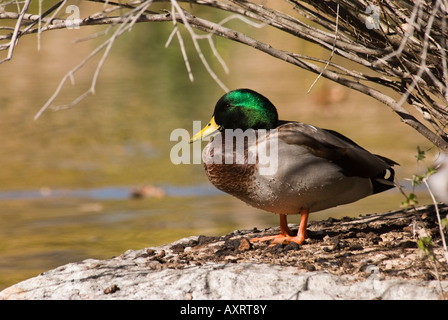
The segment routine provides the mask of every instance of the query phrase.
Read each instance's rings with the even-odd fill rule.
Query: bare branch
[[[172,8],[172,18],[174,27],[172,32],[165,46],[166,48],[170,44],[172,39],[174,35],[176,35],[178,39],[181,51],[184,61],[188,74],[190,81],[192,82],[194,81],[194,77],[191,68],[186,51],[183,40],[182,36],[178,28],[178,24],[177,23],[175,9],[173,5]]]
[[[77,104],[89,95],[95,93],[95,89],[98,77],[104,63],[109,53],[112,46],[117,38],[125,32],[131,29],[132,27],[145,10],[148,8],[152,1],[148,0],[130,12],[111,37],[99,46],[93,51],[79,64],[65,75],[59,84],[55,92],[34,117],[36,121],[42,114],[52,103],[58,95],[67,79],[69,79],[73,82],[74,74],[80,69],[94,56],[103,49],[105,50],[98,64],[93,77],[90,88],[82,94],[71,103],[67,105],[58,107],[54,107],[56,110],[69,108]]]
[[[183,23],[190,34],[192,40],[197,53],[207,71],[215,81],[225,92],[229,91],[228,89],[211,68],[202,51],[197,40],[198,40],[198,36],[196,35],[189,22],[184,11],[177,2],[176,0],[171,0],[171,3],[174,9],[180,16]]]
[[[0,64],[4,62],[8,61],[12,59],[14,49],[19,37],[20,27],[22,23],[24,16],[26,13],[28,9],[31,2],[31,0],[26,0],[26,1],[19,15],[17,20],[16,25],[12,34],[9,46],[8,54],[6,58],[0,61]],[[17,1],[17,6],[19,6],[18,2]]]
[[[71,107],[94,92],[101,69],[116,38],[132,28],[135,23],[168,22],[173,23],[173,30],[165,45],[169,45],[176,35],[190,80],[194,79],[183,37],[180,31],[183,25],[192,41],[195,51],[208,73],[223,90],[227,92],[227,88],[212,68],[200,45],[200,40],[206,40],[214,57],[220,63],[225,73],[229,72],[227,65],[215,46],[214,40],[217,36],[246,45],[288,63],[316,74],[316,81],[322,77],[372,97],[390,107],[404,123],[412,127],[442,150],[448,151],[448,97],[447,28],[448,0],[439,0],[430,2],[419,0],[381,1],[372,3],[377,6],[374,16],[367,8],[371,3],[363,0],[283,0],[293,11],[295,16],[288,14],[278,5],[279,1],[261,5],[251,0],[230,0],[226,1],[204,0],[139,0],[133,1],[83,0],[102,4],[100,11],[79,20],[79,26],[108,25],[110,29],[92,34],[88,39],[102,35],[109,35],[108,39],[99,46],[80,63],[65,75],[53,95],[37,114],[36,119],[53,103],[67,80],[74,81],[75,73],[96,55],[102,52],[100,60],[96,66],[90,88],[71,103],[57,108]],[[10,60],[17,41],[26,35],[67,28],[65,20],[58,17],[67,0],[62,0],[42,14],[41,4],[37,15],[28,12],[30,0],[26,0],[22,8],[6,10],[0,10],[0,22],[4,19],[14,20],[16,27],[0,26],[0,50],[9,51],[3,62]],[[278,32],[319,45],[330,53],[329,59],[325,60],[315,56],[308,56],[300,52],[285,51],[267,44],[262,33],[254,37],[249,37],[239,28],[229,28],[224,25],[232,19],[241,19],[246,26],[275,28]],[[221,11],[229,14],[225,19],[216,22],[193,15],[196,6],[202,6],[211,11]],[[150,11],[153,2],[165,3],[169,7],[161,11]],[[333,61],[334,56],[342,57],[351,62],[350,67],[342,60]],[[414,108],[423,115],[417,119],[413,114]]]

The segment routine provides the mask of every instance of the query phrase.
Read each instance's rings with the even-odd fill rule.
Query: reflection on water
[[[4,191],[0,191],[0,200],[26,200],[44,198],[48,199],[59,198],[88,198],[94,200],[120,200],[127,199],[132,196],[133,187],[124,186],[122,187],[105,187],[90,189],[68,189],[52,190],[48,188],[43,188],[39,190],[26,190]],[[164,196],[180,197],[193,196],[204,196],[222,194],[222,192],[210,185],[199,185],[197,186],[163,186],[160,188],[163,192]]]
[[[208,182],[201,165],[172,165],[169,156],[171,147],[176,143],[169,140],[171,130],[182,128],[192,131],[193,120],[209,121],[216,100],[224,93],[208,75],[187,38],[186,45],[195,80],[194,84],[189,81],[178,45],[175,41],[166,49],[164,45],[172,29],[172,23],[135,25],[132,31],[118,40],[100,75],[95,95],[88,98],[74,108],[58,112],[47,111],[37,122],[32,120],[35,114],[52,94],[62,76],[82,60],[103,38],[73,44],[73,40],[91,34],[93,29],[58,31],[42,35],[40,52],[34,35],[25,37],[15,49],[13,61],[0,65],[0,182],[0,288],[68,262],[89,258],[108,258],[128,250],[163,244],[187,236],[203,234],[218,235],[237,229],[274,226],[278,224],[278,217],[249,207],[238,200],[217,191]],[[309,95],[305,94],[316,76],[248,48],[216,38],[217,49],[229,65],[230,75],[217,72],[229,88],[248,87],[265,94],[277,106],[281,118],[301,121],[340,131],[371,151],[393,159],[401,164],[397,171],[398,179],[402,180],[415,172],[414,154],[417,145],[428,150],[429,144],[411,129],[400,123],[386,107],[368,98],[321,79]],[[387,192],[352,204],[313,214],[312,219],[363,214],[397,209],[403,197],[396,192]],[[55,104],[69,103],[88,88],[95,68],[95,64],[87,64],[80,73],[75,75],[75,84],[65,86]],[[305,51],[322,49],[280,37],[271,29],[255,30],[248,28],[248,32],[262,32],[268,43],[283,48],[290,46]],[[146,184],[162,186],[166,194],[161,198],[130,199],[129,194],[133,187]],[[204,52],[216,70],[221,68],[204,45]],[[289,223],[297,223],[299,218],[290,218]],[[328,53],[322,51],[322,58],[328,58]]]

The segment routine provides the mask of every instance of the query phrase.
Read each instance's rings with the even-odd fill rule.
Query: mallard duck
[[[394,187],[394,171],[392,167],[398,163],[387,158],[372,154],[341,134],[337,132],[294,121],[279,121],[276,108],[266,97],[250,89],[237,89],[227,93],[218,100],[211,120],[201,131],[194,135],[190,143],[215,134],[203,150],[203,160],[206,174],[211,183],[219,189],[232,195],[250,205],[280,215],[280,235],[255,238],[250,241],[264,241],[273,240],[272,243],[285,243],[294,242],[301,245],[306,237],[306,230],[309,213],[353,202],[373,194],[379,193]],[[258,150],[267,150],[276,153],[272,159],[277,160],[274,170],[262,172],[267,166],[258,156],[255,161],[250,162],[251,155]],[[238,145],[234,142],[226,152],[226,148],[236,139],[232,137],[236,131],[243,132],[243,146],[244,162],[237,161]],[[293,234],[287,223],[287,215],[302,214],[297,234]],[[250,131],[254,131],[256,139],[250,139]]]

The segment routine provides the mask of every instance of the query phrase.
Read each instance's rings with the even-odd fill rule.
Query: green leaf
[[[430,257],[432,259],[434,258],[431,251],[432,246],[433,246],[431,237],[423,237],[417,240],[419,255],[422,257],[426,255]]]
[[[436,169],[432,167],[428,167],[427,170],[426,175],[425,173],[425,178],[429,178],[429,177],[437,172],[437,169]]]
[[[407,196],[406,200],[401,202],[401,206],[405,208],[417,205],[418,203],[417,197],[416,194],[412,193],[411,193]]]
[[[417,161],[421,161],[425,159],[426,158],[425,151],[420,149],[419,145],[418,147],[417,145],[417,155],[415,157]]]
[[[421,185],[424,178],[424,177],[420,175],[415,175],[415,173],[412,177],[411,184],[412,182],[412,186],[419,186]]]
[[[442,230],[444,230],[448,228],[448,214],[445,218],[441,219],[441,226]]]

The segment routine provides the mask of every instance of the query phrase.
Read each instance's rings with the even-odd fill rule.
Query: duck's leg
[[[250,239],[251,242],[256,242],[260,241],[260,242],[272,240],[278,240],[278,244],[282,242],[289,237],[291,237],[292,233],[287,224],[287,219],[286,215],[282,214],[280,214],[280,234],[272,236],[267,236],[256,238]]]
[[[296,236],[292,236],[291,231],[287,225],[287,220],[286,215],[280,214],[280,234],[273,236],[267,236],[258,238],[254,238],[250,240],[251,242],[262,241],[266,241],[273,240],[271,244],[277,244],[287,242],[294,242],[300,245],[305,241],[306,235],[307,222],[309,214],[309,209],[301,209],[300,213],[301,215],[301,220],[298,231]]]
[[[306,237],[307,220],[308,220],[309,213],[309,209],[301,209],[300,213],[301,215],[301,220],[298,231],[296,236],[292,237],[287,237],[286,241],[289,242],[294,242],[300,245],[303,243]]]

